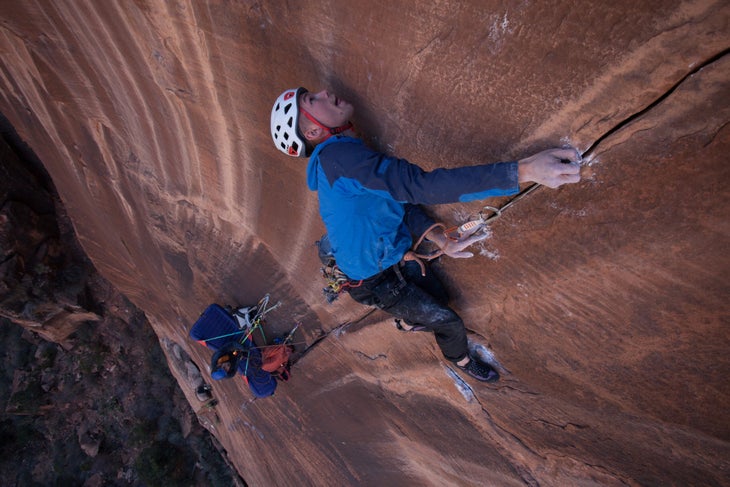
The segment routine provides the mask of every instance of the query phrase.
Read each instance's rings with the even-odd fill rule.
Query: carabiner
[[[498,219],[502,214],[502,210],[498,208],[488,205],[483,207],[483,209],[479,211],[479,216],[484,224],[490,221]],[[484,215],[485,209],[493,213],[490,216],[486,217]]]

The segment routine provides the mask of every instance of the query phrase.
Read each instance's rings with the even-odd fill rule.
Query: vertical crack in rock
[[[589,158],[595,151],[599,144],[609,137],[628,125],[635,120],[641,117],[667,99],[673,93],[689,78],[707,66],[719,60],[725,56],[730,52],[730,48],[726,48],[698,65],[686,74],[665,92],[645,107],[622,120],[595,140],[592,145],[585,150],[582,154],[583,159]]]
[[[489,425],[498,450],[507,459],[526,485],[539,485],[530,471],[529,465],[534,465],[534,462],[516,461],[517,457],[532,457],[545,459],[539,453],[533,450],[519,437],[495,423],[488,410],[483,407],[479,398],[469,386],[468,390],[469,396],[462,391],[458,382],[464,382],[454,377],[460,391],[469,402],[473,399],[480,405]],[[726,49],[709,58],[686,74],[666,91],[642,109],[623,119],[595,140],[582,155],[586,158],[591,156],[602,142],[639,119],[664,102],[693,75],[726,56],[730,49]],[[623,485],[630,484],[617,472],[606,466],[584,462],[585,467],[607,474]],[[568,431],[585,429],[590,426],[568,422],[559,424],[541,419],[537,419],[538,422]],[[526,195],[525,191],[510,200],[503,208],[510,206]],[[726,122],[713,135],[712,139],[728,125]],[[579,461],[573,456],[564,456],[572,461]],[[521,451],[530,455],[520,455]],[[454,373],[450,371],[449,375],[453,377]]]
[[[730,53],[730,48],[726,48],[719,52],[699,64],[688,72],[666,91],[642,109],[630,115],[619,122],[596,139],[581,155],[584,162],[590,160],[600,144],[609,137],[615,134],[659,105],[672,95],[680,86],[692,76],[708,66],[718,61]],[[502,206],[497,214],[490,217],[492,220],[497,218],[503,212],[530,193],[538,189],[542,186],[538,183],[534,183],[513,197]]]
[[[454,382],[457,389],[468,403],[475,402],[479,407],[486,418],[486,422],[491,430],[489,434],[501,455],[506,459],[525,484],[529,486],[538,486],[539,483],[522,461],[518,460],[514,452],[521,452],[520,455],[534,457],[544,461],[545,458],[541,456],[534,450],[526,445],[524,441],[512,433],[501,427],[494,421],[488,410],[482,403],[472,387],[451,367],[444,365],[444,368],[447,374]]]
[[[526,485],[538,487],[539,483],[526,465],[524,458],[531,457],[535,459],[539,465],[546,459],[534,450],[526,445],[524,441],[512,433],[498,425],[494,420],[489,412],[482,404],[477,397],[476,400],[480,407],[493,433],[491,436],[498,451],[504,457]]]
[[[579,462],[588,469],[596,470],[599,471],[605,475],[609,476],[616,481],[625,486],[635,485],[625,479],[620,475],[608,468],[602,465],[589,463],[585,462]],[[549,458],[572,461],[576,461],[576,459],[569,455],[557,454],[553,452],[547,455],[546,454],[546,459]]]
[[[445,370],[447,374],[454,382],[457,389],[468,403],[476,402],[484,415],[486,416],[487,422],[492,431],[490,434],[498,451],[510,464],[526,485],[533,486],[538,486],[539,484],[532,474],[519,462],[514,458],[512,452],[521,450],[526,452],[531,456],[538,456],[536,452],[525,445],[523,441],[511,433],[498,426],[494,421],[489,412],[481,402],[471,386],[451,367],[444,365]]]
[[[356,325],[371,315],[377,309],[371,309],[357,320],[343,323],[334,328],[329,331],[322,333],[315,338],[313,342],[302,351],[298,359],[299,360],[331,335],[339,336],[344,333],[347,328],[353,325]]]
[[[715,140],[718,134],[722,132],[729,124],[730,126],[730,122],[726,122],[725,124],[721,125],[708,141],[708,142],[703,145],[703,149],[711,145]]]
[[[561,424],[537,418],[535,421],[543,424],[564,430],[568,431],[575,430],[580,430],[585,429],[590,427],[587,425],[579,424],[570,422],[566,422],[563,424]]]

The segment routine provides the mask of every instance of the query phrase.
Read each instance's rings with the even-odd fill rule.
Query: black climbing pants
[[[409,261],[401,266],[396,265],[364,281],[357,287],[358,281],[352,281],[348,292],[354,300],[363,304],[377,307],[412,326],[424,327],[424,331],[432,331],[445,358],[453,362],[458,362],[468,355],[468,345],[463,321],[448,305],[448,296],[445,288],[437,276],[426,267],[426,277],[422,276],[419,264],[414,261]]]

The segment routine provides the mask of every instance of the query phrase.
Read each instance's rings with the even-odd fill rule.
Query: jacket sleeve
[[[377,192],[384,192],[397,201],[415,204],[436,204],[474,201],[491,197],[512,195],[519,192],[517,161],[467,166],[448,169],[442,168],[427,172],[406,160],[388,156],[370,149],[363,144],[333,144],[325,149],[320,159],[331,185],[340,177],[357,182],[364,189]]]
[[[423,209],[420,206],[411,204],[405,204],[405,211],[404,220],[414,240],[419,239],[427,229],[435,223],[433,219],[425,213]]]

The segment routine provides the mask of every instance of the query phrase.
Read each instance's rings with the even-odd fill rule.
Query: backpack
[[[241,329],[232,313],[221,306],[216,304],[211,304],[200,316],[191,329],[189,334],[191,338],[211,349],[215,352],[211,364],[211,373],[213,378],[217,380],[225,379],[240,375],[255,397],[261,398],[273,395],[276,389],[277,383],[276,378],[269,372],[262,368],[262,352],[249,337],[244,338],[246,329]]]
[[[291,345],[281,344],[263,347],[262,354],[262,363],[261,368],[270,373],[275,377],[286,382],[290,377],[289,361],[292,353],[292,349]]]

